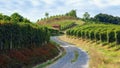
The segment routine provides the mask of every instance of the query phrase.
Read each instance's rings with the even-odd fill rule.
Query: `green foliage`
[[[45,15],[47,18],[49,15],[49,13],[46,12]]]
[[[85,39],[89,39],[103,42],[111,43],[116,42],[118,44],[120,44],[120,27],[117,25],[113,25],[109,24],[111,25],[99,24],[87,24],[85,25],[79,26],[75,28],[71,29],[70,29],[66,32],[68,36],[69,35],[70,35],[78,37]]]
[[[3,20],[6,21],[10,21],[11,18],[9,16],[5,15],[3,15]]]
[[[94,21],[97,21],[107,23],[116,24],[120,24],[120,17],[118,17],[106,14],[100,13],[101,14],[97,14],[94,18]]]
[[[27,23],[31,23],[30,20],[29,20],[26,18],[25,18],[19,14],[18,13],[14,13],[10,16],[4,15],[1,13],[0,14],[0,22],[7,23],[24,23],[22,22]]]
[[[4,19],[3,18],[3,14],[1,12],[0,14],[0,20]]]
[[[67,22],[62,22],[60,23],[61,27],[60,29],[63,30],[67,29],[73,26],[74,26],[75,23],[70,21],[65,21]]]
[[[22,22],[29,22],[26,18],[22,18],[24,17],[22,16],[17,13],[13,13],[11,16],[11,21],[15,23]]]
[[[1,12],[0,14],[0,21],[10,21],[11,18],[9,16],[5,15],[4,16]]]
[[[86,20],[90,19],[90,14],[87,12],[86,11],[83,15],[83,19]]]
[[[50,28],[49,29],[50,35],[53,36],[58,35],[59,34],[59,30],[54,29]]]
[[[0,50],[13,49],[23,48],[28,47],[26,48],[33,47],[37,47],[41,46],[41,45],[46,43],[49,42],[50,34],[47,28],[46,27],[42,27],[38,25],[34,24],[24,23],[16,24],[18,23],[0,23]]]
[[[70,12],[66,13],[66,16],[76,17],[75,18],[77,17],[76,12],[76,10],[71,10]]]
[[[17,13],[13,13],[11,16],[11,21],[17,23],[18,22],[22,22],[23,21],[23,17]]]

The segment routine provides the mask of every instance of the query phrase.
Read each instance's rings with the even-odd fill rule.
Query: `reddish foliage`
[[[15,50],[11,50],[9,53],[9,57],[17,59],[19,61],[24,62],[28,60],[28,58],[26,58],[26,57],[21,51]]]
[[[4,66],[5,66],[10,62],[4,55],[0,55],[0,66],[3,66],[1,67],[0,68],[4,68]]]
[[[51,53],[55,50],[57,50],[57,48],[53,45],[49,43],[49,44],[42,46],[38,48],[32,48],[30,49],[26,48],[19,50],[11,50],[6,54],[4,54],[0,55],[0,68],[1,68],[5,67],[6,68],[6,66],[10,64],[10,62],[15,61],[19,63],[22,63],[26,65],[27,64],[33,63],[31,62],[35,60],[32,58],[36,58],[40,59],[40,62],[38,63],[40,63],[52,58],[58,54],[56,51],[56,54]]]

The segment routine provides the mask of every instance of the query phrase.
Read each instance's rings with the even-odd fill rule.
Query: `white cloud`
[[[36,21],[38,19],[42,17],[44,17],[44,13],[47,12],[51,15],[59,14],[63,14],[70,11],[70,10],[74,9],[78,10],[77,11],[78,16],[83,16],[80,14],[83,14],[85,12],[89,12],[93,15],[95,15],[96,14],[104,11],[105,13],[105,11],[109,13],[109,11],[106,10],[111,10],[111,12],[110,13],[114,12],[114,13],[117,11],[114,11],[116,8],[118,12],[120,9],[114,7],[117,6],[120,6],[120,1],[118,0],[0,0],[0,12],[1,12],[8,15],[12,14],[13,12],[17,12],[26,17],[32,20],[32,21]],[[113,10],[112,10],[113,8],[115,9]]]
[[[37,6],[40,4],[39,1],[40,0],[30,0],[32,4],[32,5]]]
[[[56,0],[40,0],[42,1],[49,5],[54,3]]]
[[[104,8],[112,6],[119,6],[120,5],[120,1],[118,0],[93,0],[90,2],[101,8]]]

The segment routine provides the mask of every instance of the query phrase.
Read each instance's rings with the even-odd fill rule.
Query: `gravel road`
[[[89,64],[88,66],[89,62],[88,64],[89,58],[89,57],[87,53],[81,49],[76,47],[72,44],[65,42],[61,40],[57,37],[55,36],[56,37],[51,37],[51,41],[52,40],[59,44],[63,47],[64,47],[66,51],[66,55],[61,58],[52,64],[46,67],[49,68],[88,68]],[[74,55],[75,51],[77,51],[79,55],[78,56],[76,61],[75,62],[71,62],[71,59],[72,61],[75,57],[75,53]]]

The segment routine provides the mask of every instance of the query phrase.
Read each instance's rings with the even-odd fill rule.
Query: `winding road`
[[[52,40],[59,44],[63,47],[64,47],[66,51],[66,55],[61,58],[52,64],[46,67],[49,68],[88,68],[89,64],[88,66],[89,57],[87,53],[81,49],[76,47],[73,45],[69,43],[65,42],[61,40],[57,37],[55,36],[56,37],[51,37],[51,41]],[[73,60],[75,57],[75,53],[74,55],[75,51],[77,51],[78,55],[79,54],[77,58],[76,57],[77,60],[73,62],[70,61]]]

